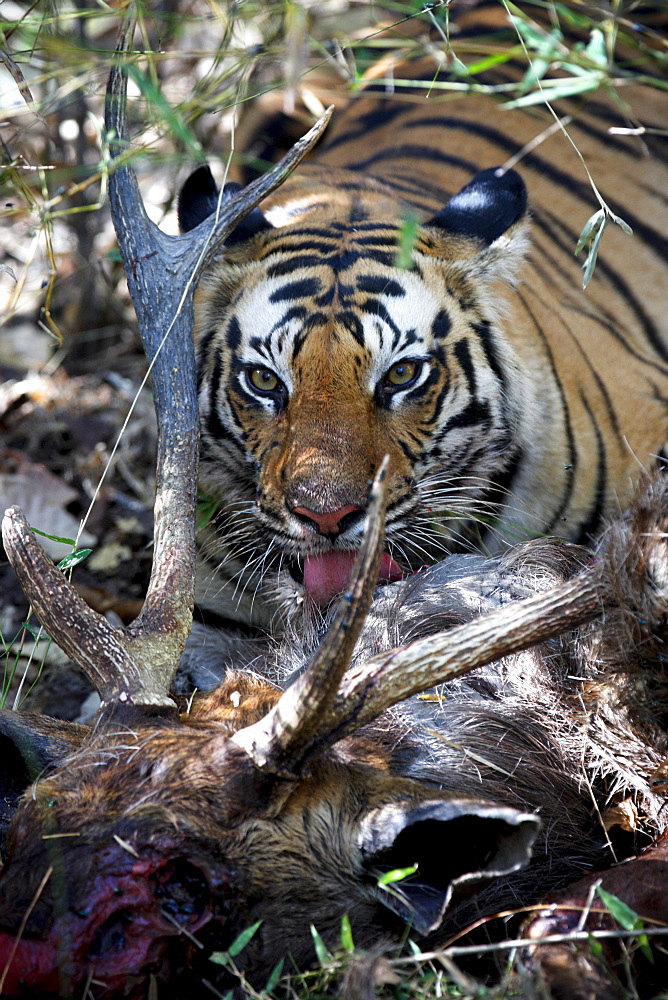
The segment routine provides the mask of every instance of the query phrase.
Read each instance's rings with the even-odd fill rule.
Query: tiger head
[[[391,581],[431,559],[444,547],[443,525],[486,494],[522,446],[522,373],[512,349],[497,331],[502,306],[498,281],[514,282],[527,241],[526,192],[518,173],[491,169],[479,174],[432,218],[419,224],[376,183],[358,180],[353,188],[297,178],[238,226],[220,258],[200,282],[195,309],[202,431],[201,481],[220,505],[217,557],[239,560],[264,580],[288,569],[321,608],[344,589],[360,535],[370,483],[385,454],[389,456],[389,490],[386,523],[387,550],[381,563],[380,580]],[[219,195],[208,168],[201,168],[187,180],[178,202],[181,229],[190,230],[215,210]]]

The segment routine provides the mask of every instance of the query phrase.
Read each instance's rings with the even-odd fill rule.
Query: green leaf
[[[592,936],[588,934],[588,943],[590,948],[592,952],[595,956],[600,957],[603,955],[603,948],[601,942]]]
[[[583,248],[590,240],[594,231],[605,221],[605,213],[603,209],[599,209],[596,213],[589,217],[582,230],[574,252],[576,256]]]
[[[463,67],[453,66],[453,72],[459,76],[464,76],[475,75],[486,71],[499,65],[507,62],[514,57],[511,51],[503,53],[499,53],[482,58]]]
[[[622,229],[627,235],[633,235],[633,230],[629,224],[619,216],[612,215],[612,221]]]
[[[275,989],[281,977],[284,964],[284,958],[281,958],[272,971],[265,987],[265,992],[270,993]]]
[[[129,77],[134,81],[147,101],[152,105],[162,117],[176,138],[189,150],[200,157],[202,153],[201,145],[195,136],[188,127],[182,117],[170,104],[148,75],[144,73],[135,65],[128,62],[125,67]]]
[[[600,28],[596,27],[591,32],[590,40],[586,47],[585,53],[592,63],[606,69],[608,63],[604,33]]]
[[[324,942],[316,928],[312,923],[310,927],[312,937],[318,961],[321,967],[325,968],[331,963],[332,957]]]
[[[596,71],[575,79],[549,79],[542,82],[541,89],[525,95],[512,101],[503,104],[502,107],[507,110],[543,103],[598,89],[602,78],[600,73]]]
[[[645,958],[650,964],[654,964],[654,956],[647,935],[642,935],[638,937],[638,944]]]
[[[86,548],[76,550],[72,553],[66,556],[57,563],[57,568],[64,570],[69,569],[77,565],[86,559],[91,553],[93,549],[87,548]]]
[[[418,869],[418,865],[408,866],[408,867],[390,870],[379,877],[377,883],[379,886],[384,887],[396,882],[398,882],[414,874]]]
[[[226,966],[230,961],[230,957],[227,952],[214,952],[209,956],[209,960],[215,964]]]
[[[542,80],[549,68],[552,64],[551,60],[537,57],[531,63],[521,82],[520,90],[523,95],[534,88],[539,80]]]
[[[350,953],[354,952],[355,949],[350,921],[348,914],[344,914],[341,919],[341,943],[344,950]]]
[[[587,286],[594,272],[600,243],[606,227],[612,222],[620,226],[625,233],[632,235],[632,230],[625,221],[611,212],[607,207],[600,209],[588,219],[581,233],[575,250],[575,254],[581,253],[582,249],[588,246],[587,256],[584,264],[583,289]]]
[[[198,499],[195,513],[196,523],[196,531],[203,529],[213,518],[216,514],[218,509],[218,502],[214,497],[205,494],[201,494]]]
[[[57,542],[70,545],[74,547],[76,543],[75,539],[49,534],[38,529],[31,525],[30,527],[34,533],[51,540]]]
[[[599,897],[615,920],[626,930],[633,930],[642,927],[642,922],[636,912],[630,908],[627,904],[617,897],[598,886],[596,891]]]
[[[416,216],[408,215],[402,222],[399,232],[397,253],[395,259],[395,266],[399,268],[410,269],[413,264],[412,254],[414,249],[419,229],[419,222]]]
[[[32,636],[35,641],[39,641],[48,640],[50,637],[43,631],[38,628],[36,629],[27,621],[22,623],[23,628]]]
[[[561,32],[556,28],[546,31],[531,21],[526,20],[523,16],[511,15],[510,20],[517,32],[528,47],[540,55],[546,56],[552,60],[560,55],[564,55],[565,51],[561,43],[563,39]]]
[[[262,919],[240,933],[226,951],[232,957],[236,957],[248,944],[262,924]]]
[[[591,19],[585,14],[581,14],[574,10],[566,3],[556,2],[554,6],[555,11],[558,15],[560,20],[567,24],[573,25],[579,28],[586,29],[591,29]]]
[[[596,233],[592,241],[584,267],[583,280],[583,288],[585,288],[591,279],[595,268],[599,247],[606,225],[607,220],[605,220]]]

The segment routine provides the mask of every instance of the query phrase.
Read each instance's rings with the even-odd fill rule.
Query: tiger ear
[[[212,214],[218,207],[220,192],[209,167],[205,165],[196,169],[186,180],[179,194],[177,212],[180,231],[185,234],[195,228]],[[262,231],[273,228],[259,208],[255,208],[250,214],[243,219],[226,239],[226,246],[247,239]],[[243,188],[240,184],[231,182],[224,185],[221,204]]]
[[[527,197],[525,185],[520,175],[512,169],[504,172],[502,168],[490,168],[479,173],[426,224],[444,229],[449,233],[455,233],[481,240],[489,246],[498,239],[511,227],[524,217],[527,207]]]
[[[498,167],[487,169],[479,173],[446,204],[426,225],[440,229],[444,236],[457,240],[454,254],[456,258],[461,247],[461,238],[474,241],[472,256],[470,250],[459,257],[459,266],[475,272],[476,276],[491,280],[499,278],[512,284],[516,281],[522,259],[528,247],[528,221],[526,188],[520,175],[515,171]]]

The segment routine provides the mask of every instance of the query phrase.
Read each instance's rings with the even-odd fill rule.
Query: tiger
[[[389,458],[385,545],[377,583],[389,586],[452,552],[475,548],[494,554],[522,539],[548,534],[588,544],[629,500],[641,475],[662,463],[668,434],[668,387],[666,143],[660,134],[619,134],[609,128],[638,120],[661,131],[661,94],[629,84],[622,112],[601,93],[559,101],[557,114],[573,118],[563,129],[543,106],[505,109],[488,96],[435,90],[449,70],[435,71],[431,55],[413,56],[409,65],[377,68],[345,103],[311,158],[239,225],[196,289],[194,325],[201,415],[201,488],[217,513],[201,531],[197,605],[205,615],[246,630],[276,632],[291,614],[325,614],[345,586],[362,534],[370,482],[386,454]],[[580,262],[573,253],[584,222],[601,204],[585,173],[583,160],[608,208],[633,229],[632,237],[613,224],[605,232],[593,278],[583,292]],[[218,205],[219,189],[206,165],[189,176],[178,197],[179,224],[185,233],[201,223]],[[516,70],[511,61],[477,78],[486,85],[505,84]],[[429,80],[429,88],[397,86],[402,74],[407,81]]]

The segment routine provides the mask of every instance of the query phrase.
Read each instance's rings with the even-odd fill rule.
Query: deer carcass
[[[648,828],[661,826],[660,802],[652,796],[646,779],[661,758],[634,722],[638,682],[616,671],[639,648],[650,667],[665,616],[668,566],[664,537],[668,503],[658,487],[641,505],[633,521],[617,527],[592,564],[563,584],[347,669],[372,593],[382,542],[376,501],[348,594],[309,666],[284,693],[251,673],[236,673],[181,715],[156,702],[154,677],[143,689],[140,676],[125,699],[121,676],[103,678],[101,715],[90,729],[9,712],[2,714],[5,810],[8,826],[0,884],[0,972],[4,994],[66,995],[87,983],[91,996],[147,996],[151,978],[171,996],[184,995],[205,980],[221,991],[230,985],[229,972],[208,959],[256,921],[262,925],[241,958],[247,976],[260,986],[286,952],[300,965],[313,960],[310,923],[329,941],[337,939],[342,915],[348,915],[360,946],[400,933],[408,921],[417,937],[449,933],[479,914],[538,899],[571,877],[611,861],[603,819],[607,797],[632,795],[648,811]],[[559,543],[540,542],[519,548],[505,564],[506,577],[534,590],[572,571],[578,554]],[[9,514],[5,542],[19,574],[47,572],[18,513]],[[599,614],[598,621],[562,643],[501,658]],[[446,679],[440,702],[425,702],[411,718],[410,702],[397,714],[385,710]],[[416,872],[389,890],[378,882],[386,870],[417,865]],[[634,690],[631,707],[625,703],[627,682]],[[462,680],[473,666],[492,664]],[[424,704],[435,706],[426,720]]]

